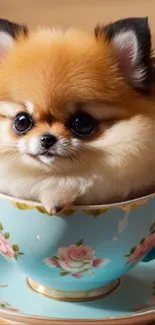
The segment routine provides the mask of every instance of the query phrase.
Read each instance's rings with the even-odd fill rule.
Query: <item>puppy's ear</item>
[[[148,18],[146,17],[144,18],[131,18],[120,20],[105,26],[97,26],[95,29],[95,35],[97,39],[102,37],[106,37],[107,41],[111,43],[116,53],[121,71],[127,79],[131,84],[133,86],[144,91],[148,89],[149,83],[150,78],[151,80],[151,69],[150,65],[151,47],[151,38],[150,31],[148,23]]]
[[[0,19],[0,58],[5,57],[5,56],[7,53],[12,47],[19,36],[26,37],[28,33],[28,30],[26,26],[24,25],[19,25],[17,24],[4,19]]]

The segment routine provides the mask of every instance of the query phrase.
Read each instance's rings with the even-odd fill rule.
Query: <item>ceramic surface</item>
[[[153,261],[149,263],[141,263],[124,277],[118,289],[110,295],[103,299],[97,301],[89,302],[76,303],[56,301],[37,294],[29,289],[27,285],[25,275],[16,269],[16,265],[11,269],[6,261],[1,256],[0,261],[1,266],[0,271],[0,282],[1,286],[0,291],[0,317],[13,321],[21,323],[26,323],[38,325],[44,324],[53,325],[64,325],[68,324],[77,325],[88,325],[141,324],[155,319],[155,262]]]
[[[32,203],[14,202],[5,197],[1,196],[0,201],[0,254],[9,261],[8,265],[11,269],[11,264],[16,266],[25,276],[29,277],[29,282],[38,286],[38,291],[45,293],[51,289],[51,297],[59,299],[80,300],[91,299],[95,298],[112,289],[109,285],[111,282],[115,288],[116,284],[114,281],[118,279],[136,265],[141,259],[149,260],[155,257],[155,197],[149,197],[121,204],[106,206],[73,208],[69,211],[65,211],[64,215],[57,215],[49,216],[43,207],[32,205]],[[106,292],[104,286],[108,286]]]

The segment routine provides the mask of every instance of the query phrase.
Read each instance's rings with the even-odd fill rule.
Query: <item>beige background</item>
[[[148,16],[152,27],[155,32],[155,0],[0,0],[0,15],[2,18],[6,18],[22,22],[28,23],[29,26],[33,27],[38,24],[57,25],[62,25],[66,27],[70,25],[79,26],[83,28],[87,28],[92,29],[95,24],[102,21],[106,22],[117,19],[121,17],[138,16]]]
[[[155,0],[0,0],[0,14],[1,18],[6,18],[21,23],[26,23],[32,28],[39,24],[52,26],[53,25],[59,25],[65,27],[72,25],[91,30],[98,22],[107,22],[125,17],[136,16],[148,16],[151,27],[152,34],[155,34]],[[3,320],[1,324],[4,324]]]

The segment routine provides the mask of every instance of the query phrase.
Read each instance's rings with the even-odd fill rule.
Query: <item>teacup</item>
[[[56,299],[74,301],[92,300],[107,294],[116,288],[119,284],[119,279],[140,261],[147,261],[155,258],[155,194],[138,199],[117,204],[94,206],[72,207],[70,211],[65,211],[63,214],[50,216],[42,206],[38,203],[24,201],[2,195],[0,195],[0,254],[4,256],[7,260],[13,262],[14,267],[19,269],[25,273],[25,279],[30,288],[37,292]]]

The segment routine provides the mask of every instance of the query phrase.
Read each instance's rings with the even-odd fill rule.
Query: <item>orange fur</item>
[[[149,115],[154,113],[151,102],[134,92],[132,88],[127,84],[120,72],[115,55],[111,46],[103,37],[97,42],[94,35],[90,35],[80,31],[70,30],[64,33],[59,30],[40,29],[27,39],[20,37],[16,45],[8,55],[7,60],[4,61],[0,71],[0,100],[10,100],[18,103],[22,103],[27,99],[32,102],[35,108],[34,115],[37,120],[47,121],[51,115],[58,121],[63,121],[68,118],[69,114],[67,107],[69,102],[79,102],[91,104],[93,101],[95,108],[98,102],[104,104],[108,110],[108,105],[113,105],[115,108],[115,116],[112,115],[112,121],[115,117],[121,119],[139,114],[144,114]],[[99,116],[101,120],[102,117],[102,110]],[[119,108],[119,117],[117,112]],[[88,107],[91,113],[91,108]]]
[[[131,96],[133,92],[128,87],[117,66],[117,61],[109,44],[105,41],[96,41],[95,36],[85,34],[74,30],[69,31],[64,34],[59,31],[49,31],[45,29],[32,34],[26,41],[19,41],[9,54],[7,59],[3,64],[1,71],[1,99],[5,99],[3,92],[9,98],[16,102],[22,102],[23,98],[28,99],[37,107],[37,112],[51,112],[57,116],[61,110],[62,115],[64,106],[69,101],[98,101],[118,104],[127,98]]]

